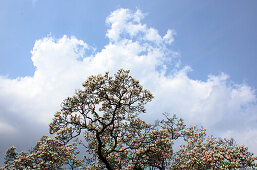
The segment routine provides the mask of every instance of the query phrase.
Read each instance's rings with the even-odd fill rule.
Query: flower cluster
[[[79,152],[78,148],[76,143],[68,144],[64,146],[61,143],[54,139],[52,139],[47,136],[43,136],[33,149],[28,153],[24,151],[20,153],[16,152],[16,148],[14,147],[9,148],[6,152],[6,157],[5,166],[1,168],[4,169],[58,169],[63,168],[64,165],[69,166],[67,167],[74,168],[79,167],[83,165],[82,161],[77,159],[76,156]]]
[[[231,145],[230,143],[222,142],[214,137],[206,137],[205,129],[197,129],[193,126],[184,131],[185,136],[184,137],[185,142],[186,140],[186,145],[181,145],[179,151],[175,153],[175,157],[174,161],[172,165],[172,169],[232,169],[237,168],[256,167],[256,164],[253,162],[257,159],[253,155],[253,153],[248,152],[248,148],[241,145]]]

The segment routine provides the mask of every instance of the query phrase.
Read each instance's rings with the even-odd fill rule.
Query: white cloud
[[[139,10],[133,13],[133,12],[127,9],[120,9],[111,13],[109,17],[107,17],[106,22],[106,23],[110,25],[111,27],[107,32],[106,36],[113,42],[116,42],[124,39],[124,37],[128,36],[132,39],[133,37],[137,36],[137,40],[138,39],[142,38],[144,40],[148,40],[148,41],[156,43],[158,46],[161,42],[164,43],[172,43],[173,39],[174,31],[170,30],[167,31],[167,34],[162,37],[161,36],[156,29],[152,28],[148,28],[146,25],[141,23],[141,19],[143,19],[145,15]]]
[[[33,64],[36,68],[34,75],[30,77],[23,77],[15,79],[11,79],[4,77],[0,77],[0,101],[3,101],[0,108],[4,108],[5,112],[14,115],[20,115],[40,123],[47,124],[50,120],[64,98],[73,94],[75,89],[81,88],[81,84],[89,75],[107,72],[115,73],[120,68],[130,69],[132,75],[136,77],[142,83],[144,87],[150,89],[156,98],[147,106],[149,113],[141,116],[149,120],[154,120],[159,118],[162,112],[176,113],[191,123],[196,123],[209,128],[211,132],[222,135],[227,132],[234,132],[241,128],[242,131],[252,128],[254,133],[257,128],[255,123],[257,119],[256,113],[257,109],[256,98],[254,89],[244,84],[236,84],[231,82],[226,74],[216,75],[209,76],[206,81],[193,80],[187,74],[192,69],[188,66],[184,67],[178,67],[180,61],[177,54],[170,50],[170,46],[174,39],[175,32],[169,29],[164,36],[159,34],[158,30],[141,23],[144,15],[139,9],[135,12],[126,9],[118,9],[109,16],[106,21],[109,27],[106,34],[110,41],[105,47],[98,52],[89,56],[84,55],[85,50],[91,50],[89,46],[84,42],[74,37],[63,36],[60,40],[49,37],[36,41],[33,50],[31,51]],[[0,117],[8,118],[8,115],[0,113]],[[249,139],[255,140],[254,136],[249,134]],[[256,146],[251,149],[257,153],[257,148]],[[2,124],[7,127],[12,125]],[[238,134],[240,139],[243,134]],[[249,143],[244,141],[246,145]]]
[[[226,122],[226,128],[231,128],[229,127],[236,122],[233,121],[242,121],[242,119],[248,119],[256,122],[256,116],[252,115],[247,115],[247,109],[256,109],[256,98],[254,90],[248,86],[243,84],[239,85],[229,85],[228,77],[224,74],[217,76],[210,76],[207,81],[203,81],[193,80],[188,77],[186,70],[181,70],[177,73],[169,77],[163,77],[159,79],[159,88],[156,86],[154,91],[158,100],[154,101],[156,104],[160,102],[161,107],[159,108],[162,112],[166,111],[170,111],[174,113],[178,113],[182,115],[185,119],[194,123],[199,123],[207,127],[212,127],[218,129],[217,125]]]
[[[123,33],[126,33],[130,35],[131,36],[135,36],[140,30],[144,30],[146,26],[141,24],[141,20],[144,16],[140,10],[137,10],[137,12],[133,13],[129,10],[127,9],[121,9],[113,12],[110,15],[106,20],[106,23],[111,25],[111,29],[108,30],[106,36],[112,41],[118,41]]]

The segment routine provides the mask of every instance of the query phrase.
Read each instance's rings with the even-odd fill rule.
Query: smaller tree
[[[174,161],[172,167],[174,169],[232,169],[237,168],[256,167],[255,161],[257,157],[253,157],[253,153],[249,152],[247,147],[239,145],[235,145],[230,142],[235,140],[218,140],[214,137],[206,137],[206,129],[198,129],[194,126],[187,128],[183,133],[184,135],[184,140],[186,144],[180,146],[180,150],[176,152]]]
[[[6,151],[5,160],[6,158],[5,164],[6,165],[0,169],[21,169],[19,170],[28,169],[58,169],[63,168],[64,165],[69,166],[71,170],[72,169],[82,166],[82,161],[77,159],[76,156],[79,152],[78,148],[76,143],[68,144],[64,146],[61,143],[54,139],[52,139],[47,136],[43,136],[33,149],[28,153],[23,151],[24,152],[19,153],[15,151],[16,149],[15,147],[11,147]]]

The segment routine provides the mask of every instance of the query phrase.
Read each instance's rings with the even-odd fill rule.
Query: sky
[[[1,163],[6,149],[14,144],[19,150],[31,148],[41,136],[48,133],[48,126],[54,114],[58,110],[63,99],[74,94],[75,89],[82,88],[81,84],[88,76],[106,72],[115,73],[119,68],[130,69],[132,74],[143,86],[151,91],[156,98],[146,106],[147,110],[141,117],[149,122],[160,119],[163,112],[174,113],[183,118],[187,124],[206,127],[208,133],[217,136],[235,138],[238,144],[244,144],[257,155],[257,99],[256,95],[257,83],[256,74],[257,52],[257,1],[253,0],[219,0],[215,1],[207,0],[162,0],[158,1],[144,0],[108,0],[104,1],[74,0],[0,0],[0,145]]]

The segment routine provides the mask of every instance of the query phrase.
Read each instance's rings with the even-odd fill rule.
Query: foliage
[[[29,154],[24,152],[17,153],[14,147],[9,148],[6,153],[5,168],[16,169],[56,169],[61,168],[65,165],[69,165],[71,168],[82,167],[86,169],[101,169],[106,168],[110,170],[115,169],[144,169],[150,167],[160,169],[226,169],[257,166],[254,163],[255,158],[252,153],[248,152],[248,148],[243,146],[237,145],[231,140],[217,139],[213,137],[207,137],[204,129],[198,129],[194,126],[186,127],[183,120],[178,118],[174,115],[171,117],[165,113],[165,119],[153,125],[141,120],[138,115],[145,112],[144,105],[152,100],[153,96],[148,90],[143,89],[139,82],[129,75],[129,71],[120,69],[113,77],[107,73],[104,75],[91,76],[83,83],[84,89],[76,91],[75,95],[64,100],[61,109],[54,116],[53,120],[49,125],[49,130],[50,134],[55,134],[55,139],[44,136]],[[68,144],[75,140],[76,138],[86,151],[83,161],[76,158],[78,152],[76,143]],[[180,146],[179,151],[174,151],[174,140],[184,140],[185,144]]]
[[[6,152],[6,158],[5,165],[3,169],[47,169],[56,169],[63,168],[63,165],[67,165],[72,169],[76,168],[77,167],[82,166],[82,161],[78,160],[76,157],[77,154],[79,154],[79,150],[77,150],[77,144],[75,143],[65,145],[65,146],[61,144],[61,143],[54,139],[52,139],[47,136],[43,136],[33,149],[29,153],[25,152],[24,151],[20,153],[16,152],[16,148],[14,147],[9,148]]]
[[[248,152],[248,148],[243,146],[237,145],[232,145],[230,141],[234,141],[233,139],[229,140],[223,139],[216,140],[216,138],[212,136],[210,137],[206,137],[206,129],[198,129],[194,126],[187,128],[184,132],[184,140],[186,141],[186,145],[181,145],[180,150],[175,153],[175,157],[174,162],[172,166],[173,169],[230,169],[239,168],[252,167],[256,166],[254,162],[255,158],[254,158],[252,153]]]

